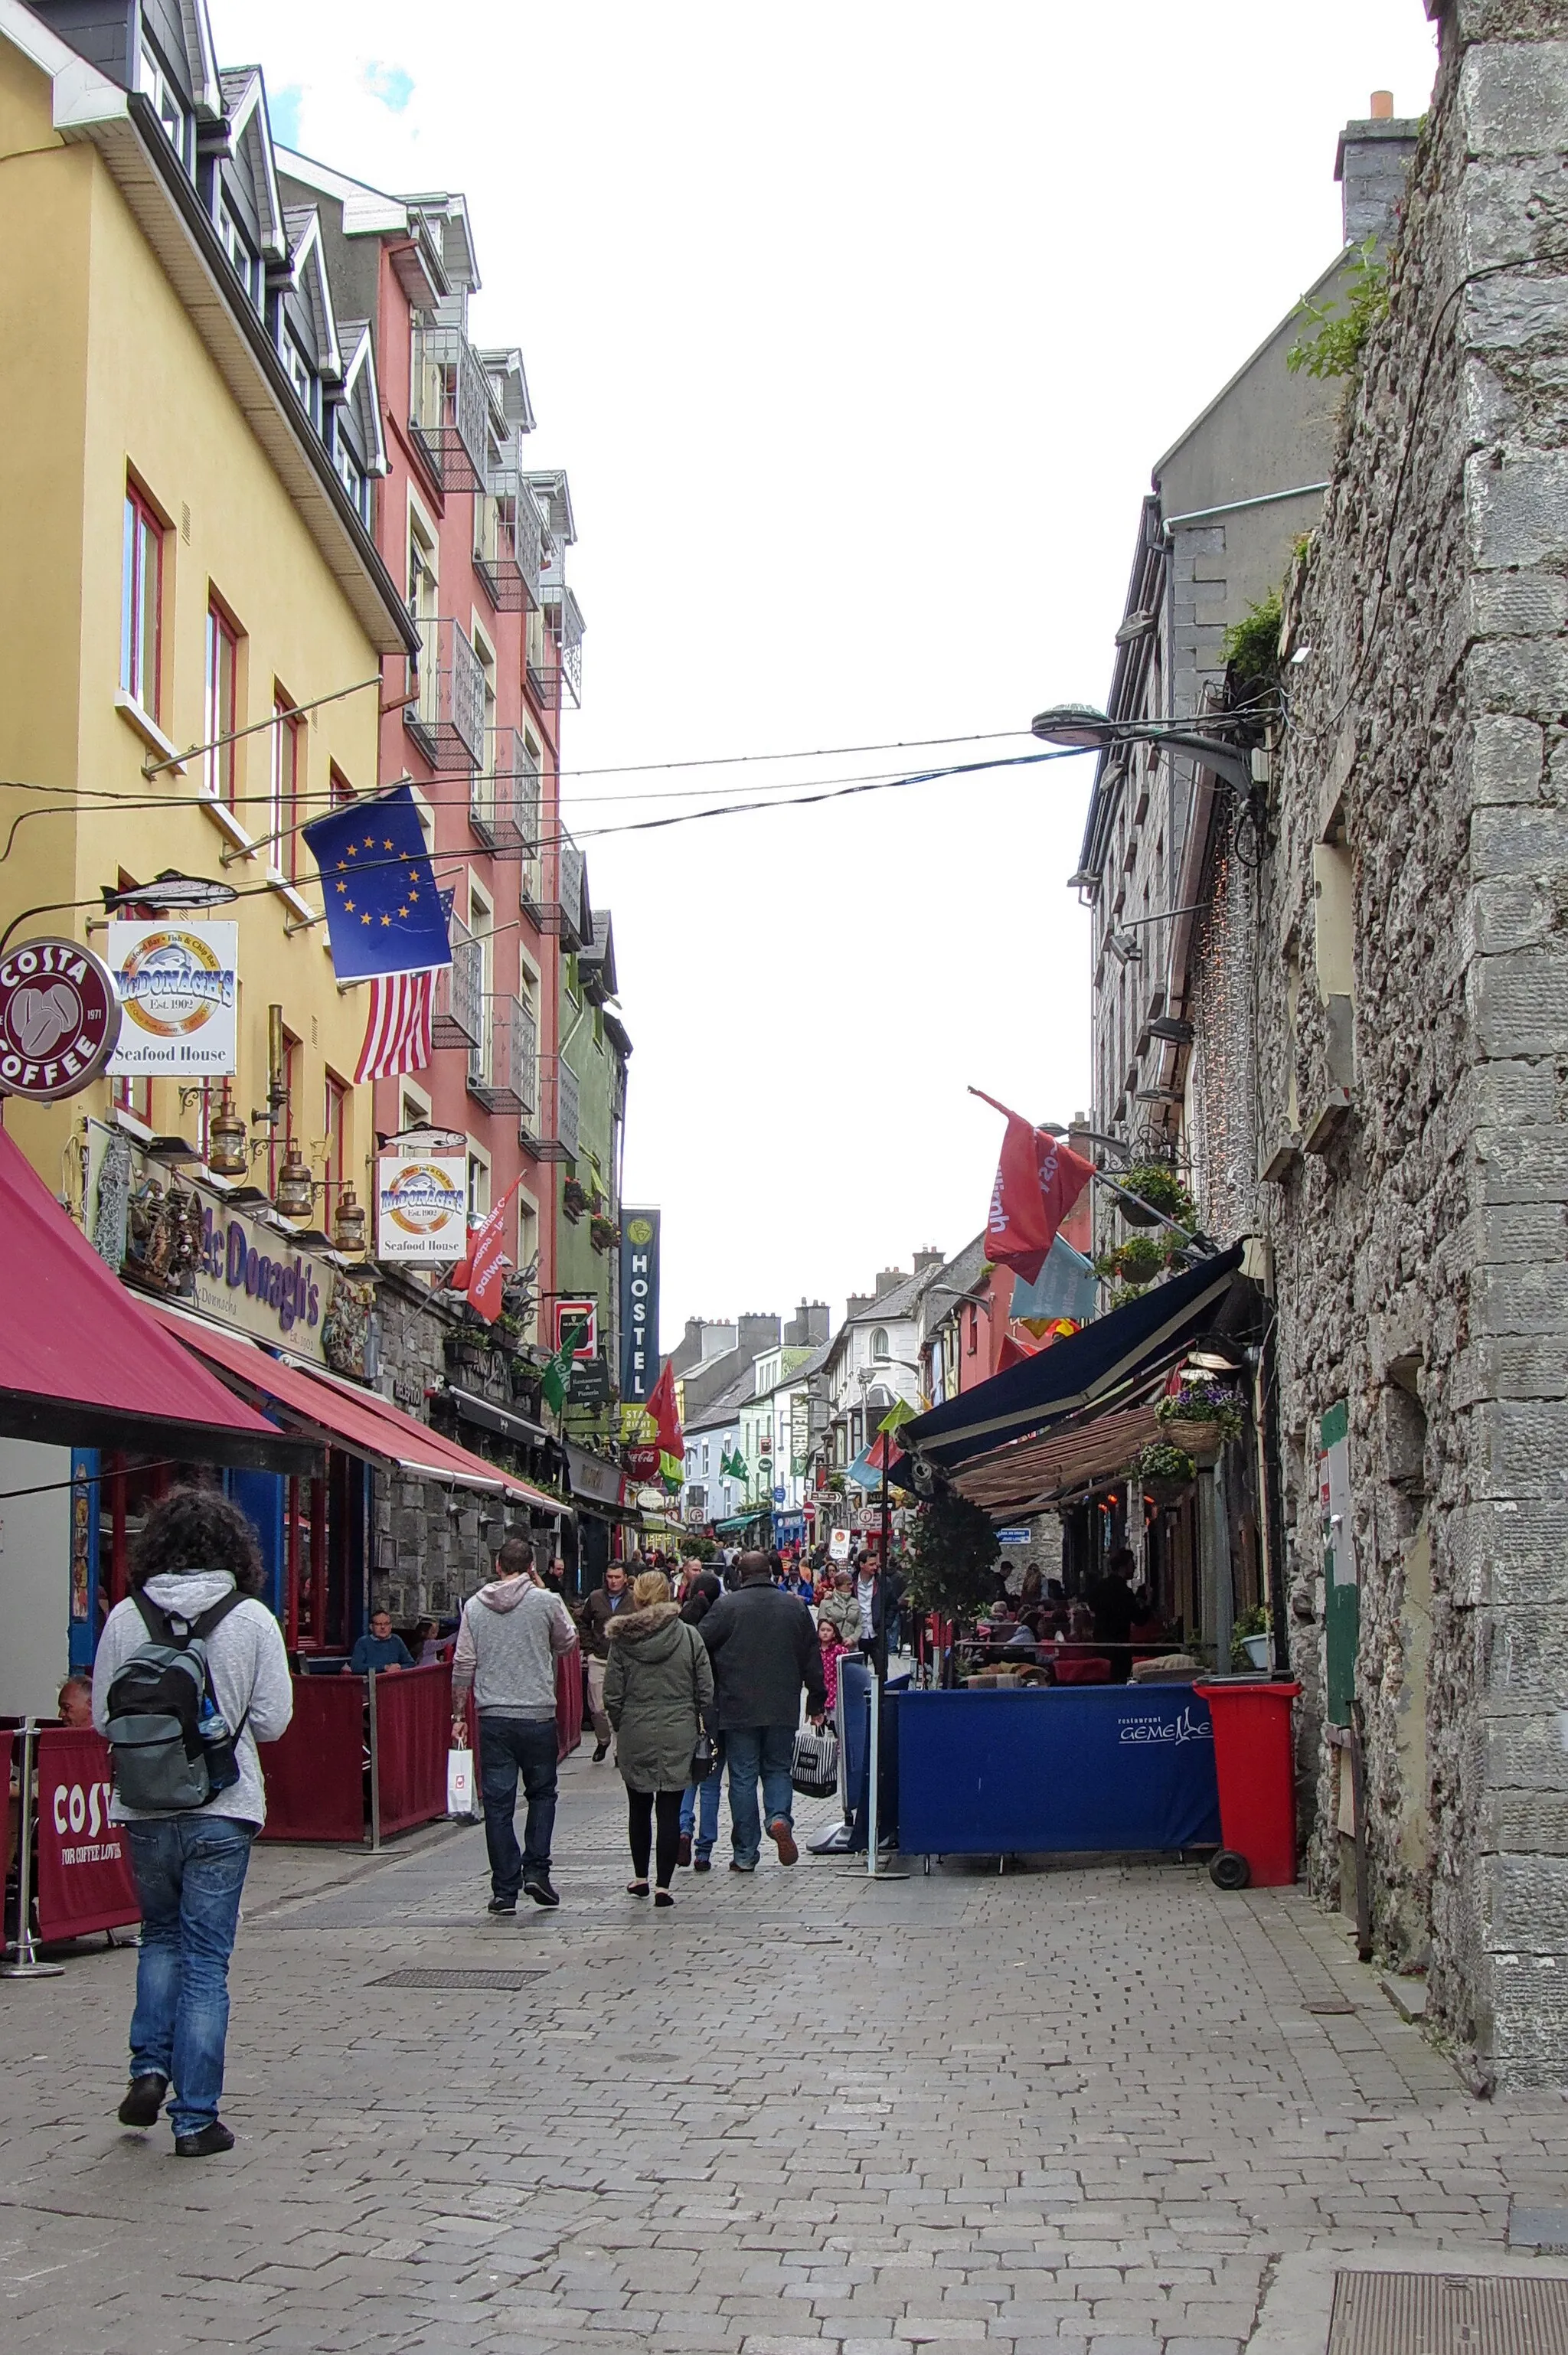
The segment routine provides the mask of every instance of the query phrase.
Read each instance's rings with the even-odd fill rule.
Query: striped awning
[[[1023,1514],[1040,1509],[1091,1482],[1126,1474],[1141,1447],[1161,1435],[1152,1401],[1118,1412],[1103,1413],[1014,1445],[969,1464],[953,1476],[952,1485],[968,1500],[987,1510]]]
[[[1200,1334],[1212,1327],[1236,1284],[1244,1252],[1239,1244],[1159,1284],[1123,1306],[1090,1322],[1082,1331],[903,1425],[898,1438],[906,1450],[949,1473],[1040,1435],[1096,1404],[1125,1407],[1139,1380],[1175,1362]],[[1009,1481],[1011,1497],[1030,1493]]]

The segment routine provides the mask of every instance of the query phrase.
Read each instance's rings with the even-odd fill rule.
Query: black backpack
[[[165,1613],[143,1593],[133,1598],[152,1639],[136,1649],[115,1673],[107,1696],[108,1727],[117,1795],[124,1806],[156,1815],[199,1810],[240,1778],[235,1749],[246,1718],[231,1730],[217,1713],[206,1642],[216,1628],[246,1597],[236,1591],[192,1622]]]

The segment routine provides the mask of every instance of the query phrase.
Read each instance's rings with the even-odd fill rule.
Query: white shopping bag
[[[475,1773],[474,1753],[466,1748],[449,1749],[447,1767],[447,1813],[449,1817],[472,1819],[478,1814]]]

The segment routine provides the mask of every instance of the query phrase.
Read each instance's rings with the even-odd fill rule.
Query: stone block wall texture
[[[1352,879],[1354,986],[1352,1111],[1331,1143],[1266,1195],[1276,1270],[1292,1576],[1298,1650],[1316,1687],[1322,1667],[1320,1524],[1314,1496],[1317,1418],[1347,1400],[1361,1618],[1357,1690],[1365,1714],[1374,1935],[1390,1958],[1429,1966],[1429,2018],[1499,2083],[1568,2081],[1568,0],[1454,0],[1443,21],[1439,85],[1414,163],[1391,278],[1392,306],[1349,388],[1336,475],[1291,601],[1291,718],[1263,889],[1258,1048],[1261,1124],[1277,1129],[1293,1086],[1307,1124],[1329,1083],[1329,1014],[1317,980],[1322,845],[1337,838]],[[1321,1892],[1336,1895],[1339,1846],[1325,1750],[1311,1868]]]

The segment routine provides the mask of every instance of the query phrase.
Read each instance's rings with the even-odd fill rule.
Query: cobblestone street
[[[873,1888],[853,1869],[806,1859],[787,1875],[766,1855],[754,1879],[684,1874],[676,1913],[656,1918],[624,1896],[620,1783],[580,1756],[566,1768],[556,1845],[561,1911],[486,1923],[481,1833],[441,1831],[373,1863],[343,1852],[259,1851],[237,1955],[227,2115],[241,2138],[231,2158],[176,2165],[165,2129],[144,2139],[116,2126],[134,1955],[84,1951],[61,1979],[4,1987],[3,2343],[82,2355],[166,2355],[184,2350],[681,2350],[761,2355],[979,2341],[1056,2355],[1231,2355],[1247,2340],[1277,2260],[1312,2248],[1504,2249],[1510,2209],[1564,2200],[1568,2111],[1559,2094],[1476,2100],[1353,1959],[1340,1932],[1294,1892],[1221,1897],[1191,1868],[1114,1866],[997,1875],[976,1863]],[[520,1987],[439,1991],[379,1984],[398,1969],[518,1971]]]

